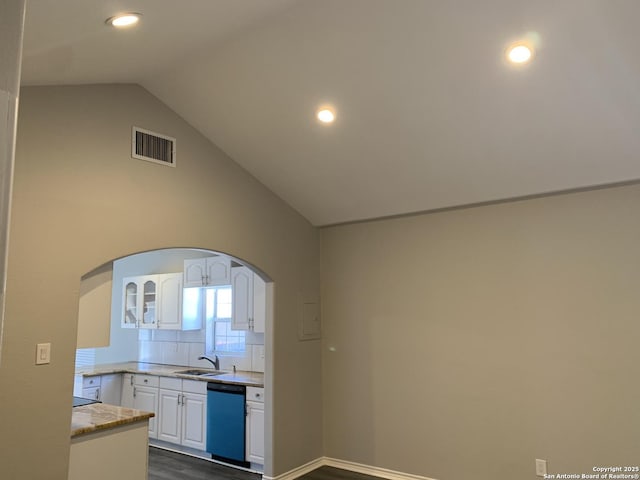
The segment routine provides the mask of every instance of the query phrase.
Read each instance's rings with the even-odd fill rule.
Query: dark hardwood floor
[[[148,480],[260,480],[262,475],[251,473],[181,454],[150,447],[149,452],[149,471]],[[301,476],[298,480],[381,480],[375,477],[325,466]]]
[[[204,460],[177,453],[172,452],[157,448],[149,447],[149,471],[148,480],[261,480],[261,475],[243,471],[235,468],[228,467]]]

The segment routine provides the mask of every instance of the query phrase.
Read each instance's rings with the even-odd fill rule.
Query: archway
[[[249,385],[264,387],[264,410],[256,413],[256,418],[271,418],[271,365],[265,362],[269,350],[273,317],[273,283],[267,274],[248,262],[218,251],[199,248],[168,248],[136,253],[107,262],[84,275],[81,280],[78,322],[78,353],[76,357],[76,378],[74,394],[81,394],[81,374],[95,374],[102,371],[117,372],[110,375],[155,371],[149,365],[163,366],[157,370],[167,372],[167,366],[176,367],[175,373],[183,372],[186,367],[203,369],[212,366],[202,357],[218,355],[220,370],[237,373],[235,380],[242,379]],[[243,285],[233,280],[228,284],[223,280],[213,281],[210,276],[200,285],[184,272],[215,263],[229,265],[232,279],[252,278],[257,291],[250,293],[251,301],[263,308],[264,317],[261,325],[253,318],[238,330],[227,329],[225,336],[222,328],[228,319],[223,314],[219,322],[205,312],[199,325],[164,324],[160,308],[166,304],[173,309],[177,304],[175,300],[158,300],[176,293],[180,294],[181,321],[193,316],[193,310],[196,306],[205,310],[216,294],[227,293]],[[267,430],[272,422],[264,422],[256,428],[254,424],[251,437],[255,440],[257,430],[263,432],[262,447],[255,448],[247,441],[246,462],[251,470],[261,471],[271,459],[264,456],[264,438],[272,438]],[[204,449],[194,448],[194,443],[184,445],[173,443],[171,435],[164,435],[155,424],[150,436],[150,445],[179,451],[204,458],[211,458]],[[119,397],[122,406],[135,406],[127,402],[125,384],[118,391],[116,378],[116,388],[104,386],[100,394],[109,403],[115,403]],[[133,304],[131,298],[144,298],[141,317],[137,318],[131,313]],[[168,291],[155,290],[155,285],[161,285],[163,279],[178,280]],[[135,278],[140,278],[140,296],[126,289],[137,284]],[[231,347],[226,349],[223,340],[228,340]],[[160,405],[154,413],[162,415]],[[250,415],[247,424],[250,429],[252,420]],[[153,289],[142,291],[153,283]],[[146,409],[151,409],[152,404],[146,404]]]

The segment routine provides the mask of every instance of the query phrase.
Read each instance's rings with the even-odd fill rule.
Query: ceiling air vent
[[[164,165],[175,167],[176,155],[176,140],[174,138],[156,133],[134,126],[132,137],[132,157],[138,159],[145,160]]]

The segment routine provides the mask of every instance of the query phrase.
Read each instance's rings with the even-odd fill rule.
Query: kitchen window
[[[215,353],[244,353],[245,349],[245,331],[231,330],[232,310],[232,290],[230,286],[222,286],[218,287],[206,288],[205,305],[205,312],[207,339],[207,351]]]

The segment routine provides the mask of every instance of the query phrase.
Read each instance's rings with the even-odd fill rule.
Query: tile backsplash
[[[138,361],[142,362],[189,366],[206,368],[211,367],[211,363],[206,360],[198,360],[198,357],[203,355],[205,350],[205,330],[184,331],[164,330],[154,330],[140,329],[138,333]],[[246,332],[246,347],[245,354],[241,356],[231,355],[219,355],[221,370],[232,370],[234,365],[238,370],[264,372],[264,334]]]

